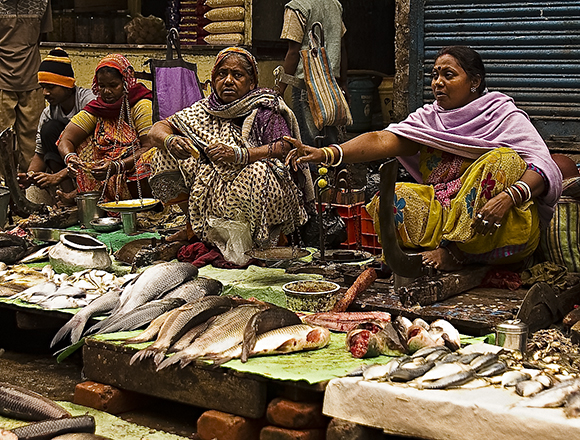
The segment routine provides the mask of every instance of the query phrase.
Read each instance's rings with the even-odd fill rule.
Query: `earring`
[[[470,91],[472,92],[470,93],[475,93],[477,89],[475,88],[477,87],[471,87]]]

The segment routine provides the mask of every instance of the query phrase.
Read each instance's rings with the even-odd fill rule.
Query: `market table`
[[[562,408],[525,408],[512,406],[523,399],[510,390],[490,386],[472,389],[438,390],[421,390],[407,386],[374,381],[366,381],[360,378],[351,377],[332,380],[327,384],[322,412],[327,416],[334,417],[355,423],[381,429],[386,433],[422,438],[448,440],[527,440],[531,439],[554,440],[580,438],[580,419],[567,419]]]

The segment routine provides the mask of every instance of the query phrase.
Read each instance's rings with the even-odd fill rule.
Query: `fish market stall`
[[[324,414],[359,424],[379,428],[387,433],[420,438],[456,440],[479,440],[483,438],[495,440],[527,440],[533,438],[552,440],[567,438],[577,438],[580,434],[580,419],[568,419],[561,408],[531,408],[514,406],[524,399],[510,391],[489,387],[474,389],[440,390],[424,390],[373,381],[366,381],[360,378],[343,378],[330,381],[326,389],[323,410]]]

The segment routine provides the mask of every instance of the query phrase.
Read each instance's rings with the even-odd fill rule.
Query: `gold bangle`
[[[321,149],[321,150],[324,154],[325,155],[325,159],[323,163],[325,165],[327,165],[329,160],[328,152],[327,151],[325,147],[324,147],[322,148]]]
[[[325,147],[327,150],[329,154],[330,158],[330,162],[327,163],[331,166],[334,164],[335,158],[334,151],[329,147]]]
[[[171,134],[170,134],[166,136],[163,141],[163,144],[167,151],[168,150],[170,149],[168,147],[171,142],[176,136],[177,135]]]

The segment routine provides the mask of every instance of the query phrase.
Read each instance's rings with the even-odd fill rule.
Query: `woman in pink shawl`
[[[431,85],[436,101],[417,110],[400,123],[392,124],[383,131],[366,133],[341,145],[333,145],[320,149],[302,145],[299,141],[288,139],[297,147],[288,156],[288,163],[316,162],[336,166],[342,163],[368,162],[397,156],[418,183],[397,183],[395,190],[395,221],[401,245],[406,248],[422,250],[423,262],[445,271],[457,270],[467,264],[503,264],[523,262],[532,255],[540,240],[540,227],[547,227],[562,189],[562,176],[547,147],[525,113],[517,108],[511,98],[499,92],[486,92],[485,69],[479,53],[465,46],[451,46],[442,49],[436,56]],[[378,232],[378,198],[374,197],[367,208],[375,220],[375,228]]]

